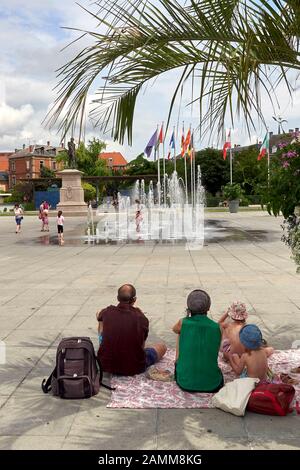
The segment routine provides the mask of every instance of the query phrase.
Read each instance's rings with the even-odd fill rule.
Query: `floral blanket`
[[[127,377],[113,376],[111,385],[117,389],[112,392],[111,400],[107,406],[110,408],[130,408],[134,409],[149,408],[213,408],[211,401],[213,394],[209,393],[190,393],[182,391],[175,382],[161,382],[148,379],[144,373],[131,377]],[[298,378],[300,383],[300,374],[290,374],[290,370],[300,365],[300,349],[296,350],[276,351],[269,359],[269,365],[274,374],[287,373],[294,378]],[[175,350],[168,350],[165,356],[157,365],[158,368],[165,369],[174,370]],[[221,355],[219,357],[219,365],[223,372],[225,383],[234,379],[235,375],[228,364],[222,360]],[[300,384],[295,386],[296,392],[295,400],[300,401]]]

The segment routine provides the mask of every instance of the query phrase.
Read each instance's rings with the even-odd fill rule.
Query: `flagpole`
[[[267,140],[268,144],[267,151],[267,168],[268,176],[267,174],[268,182],[268,186],[269,188],[270,180],[270,150],[269,133],[269,129],[267,126]]]
[[[157,180],[158,178],[157,184],[158,200],[158,204],[160,207],[160,196],[161,198],[160,189],[160,162],[159,149],[159,145],[158,143],[157,154]]]
[[[173,127],[174,144],[174,169],[175,173],[177,171],[176,168],[176,151],[175,136],[175,128],[176,126]]]
[[[195,153],[195,137],[194,132],[195,134],[195,129],[193,129],[193,146],[192,150],[193,160],[193,167],[194,179],[193,183],[194,187],[194,204],[196,207],[196,189],[197,191],[196,184],[196,170]]]
[[[165,143],[164,126],[164,122],[162,123],[163,141],[163,189],[164,205],[166,205],[166,173],[165,156]]]
[[[230,129],[230,183],[232,186],[233,182],[233,168],[232,153],[231,136],[231,127]]]
[[[192,135],[191,133],[191,138],[189,146],[190,146],[190,164],[191,182],[191,203],[193,207],[194,201],[193,184],[193,169],[192,152]],[[190,126],[190,131],[191,129],[191,124]]]
[[[185,176],[185,189],[186,203],[188,203],[188,196],[187,179],[187,167],[185,143],[184,126],[184,122],[183,120],[183,125],[182,129],[183,133],[182,138],[182,150],[184,153],[183,158],[184,156],[184,160]]]
[[[185,171],[185,187],[186,199],[186,203],[188,203],[188,189],[187,185],[188,181],[187,170],[187,166],[186,151],[184,155]]]

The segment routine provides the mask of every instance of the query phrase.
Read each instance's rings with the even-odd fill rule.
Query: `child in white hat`
[[[239,301],[234,301],[230,306],[223,315],[219,321],[220,326],[222,330],[222,336],[221,351],[226,354],[227,353],[242,355],[245,351],[245,349],[241,342],[240,343],[239,334],[240,330],[246,325],[246,321],[248,317],[248,313],[245,304]]]

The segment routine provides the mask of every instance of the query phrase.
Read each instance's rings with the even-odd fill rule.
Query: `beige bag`
[[[240,378],[226,384],[219,392],[214,395],[212,399],[212,403],[216,408],[220,408],[224,411],[231,413],[237,416],[244,416],[247,404],[251,393],[255,386],[260,380],[256,378]]]

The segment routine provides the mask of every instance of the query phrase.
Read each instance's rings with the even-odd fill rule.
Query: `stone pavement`
[[[280,220],[261,212],[241,212],[235,215],[224,213],[207,213],[208,224],[206,246],[200,251],[186,251],[183,246],[145,244],[117,246],[88,246],[78,239],[78,234],[84,232],[84,220],[77,218],[66,219],[66,244],[62,248],[55,244],[54,220],[50,219],[52,236],[40,234],[38,217],[25,217],[21,235],[14,234],[14,221],[12,217],[0,217],[0,338],[6,343],[7,363],[0,366],[0,448],[5,449],[294,449],[300,449],[300,417],[294,414],[286,418],[261,416],[249,413],[241,419],[217,410],[127,410],[106,409],[110,392],[102,389],[97,397],[83,401],[64,401],[41,394],[40,383],[53,369],[56,347],[61,337],[72,335],[89,335],[97,345],[95,311],[114,301],[117,287],[124,282],[132,282],[137,288],[139,305],[150,318],[151,340],[162,337],[171,347],[175,347],[175,336],[171,331],[171,325],[184,314],[186,296],[192,288],[203,287],[212,297],[212,318],[217,319],[230,302],[237,299],[245,301],[251,312],[251,320],[260,326],[266,339],[277,348],[290,348],[293,340],[300,339],[300,278],[295,273],[295,266],[289,257],[289,251],[280,240]]]

